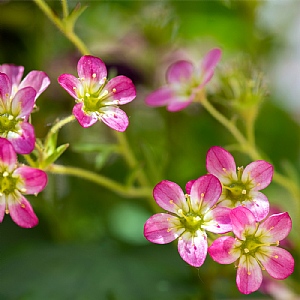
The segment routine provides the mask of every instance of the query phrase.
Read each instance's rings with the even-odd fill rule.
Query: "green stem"
[[[131,148],[126,138],[125,133],[114,131],[116,137],[120,146],[121,152],[125,160],[130,168],[133,169],[139,168],[138,162],[135,157]],[[138,169],[137,172],[137,179],[139,183],[143,186],[149,186],[149,183],[147,178],[145,174],[142,170],[143,169]]]
[[[218,121],[229,131],[241,146],[244,152],[248,153],[249,156],[254,160],[259,160],[261,156],[255,148],[251,147],[247,140],[237,127],[236,127],[234,123],[233,123],[218,111],[207,99],[203,97],[201,100],[201,103],[204,108]]]
[[[69,175],[88,180],[106,188],[122,196],[127,197],[137,198],[150,197],[152,193],[152,190],[145,188],[127,187],[108,178],[99,174],[79,168],[75,167],[65,166],[53,164],[46,171],[53,174],[58,174]]]
[[[58,122],[53,125],[49,131],[45,140],[45,146],[47,143],[49,138],[58,131],[65,125],[75,120],[75,116],[73,115],[71,115],[67,117],[58,121]]]
[[[61,0],[62,5],[63,15],[64,18],[68,17],[69,13],[68,4],[67,0]]]
[[[44,0],[33,0],[36,4],[44,13],[65,36],[70,40],[83,55],[89,54],[89,51],[85,45],[72,30],[67,30],[67,29],[63,21],[58,18],[51,9],[45,2]]]

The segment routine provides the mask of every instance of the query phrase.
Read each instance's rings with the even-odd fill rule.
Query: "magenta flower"
[[[222,190],[219,180],[214,175],[206,175],[197,179],[193,184],[190,191],[190,195],[184,195],[183,191],[176,183],[165,180],[156,185],[153,192],[154,198],[159,206],[168,211],[167,213],[158,213],[149,218],[145,224],[144,229],[144,236],[151,242],[159,244],[164,244],[169,243],[178,238],[178,251],[183,260],[192,266],[199,267],[204,263],[207,253],[207,236],[206,231],[217,233],[223,233],[231,231],[231,225],[229,215],[230,209],[216,206],[218,200]]]
[[[237,168],[233,157],[229,152],[222,148],[215,145],[214,147],[210,148],[207,154],[206,161],[206,167],[208,172],[216,176],[221,182],[223,187],[223,191],[219,201],[221,205],[233,208],[241,205],[245,206],[251,210],[255,216],[256,220],[260,221],[268,215],[269,211],[269,202],[267,197],[259,191],[267,187],[271,182],[274,170],[271,164],[263,160],[259,160],[251,163],[244,168],[240,167]]]
[[[34,70],[28,73],[26,77],[21,81],[22,75],[23,77],[24,67],[22,66],[16,66],[12,64],[4,64],[0,66],[0,72],[7,75],[11,83],[12,87],[11,96],[14,97],[18,90],[22,89],[26,87],[32,87],[36,92],[35,101],[39,97],[42,92],[49,86],[50,82],[49,78],[45,72],[41,71]]]
[[[35,144],[35,140],[34,127],[27,121],[34,107],[37,98],[47,87],[51,83],[48,77],[44,72],[38,71],[32,71],[20,83],[24,68],[21,66],[17,66],[5,64],[0,66],[0,93],[0,137],[7,138],[12,144],[16,152],[22,154],[28,154],[33,151]]]
[[[283,280],[293,273],[294,269],[294,260],[289,252],[279,247],[279,241],[283,240],[289,233],[292,226],[292,222],[290,217],[287,212],[272,215],[262,222],[257,224],[254,214],[248,209],[244,207],[237,207],[231,211],[230,216],[232,223],[232,230],[236,237],[228,236],[224,236],[215,240],[209,248],[208,251],[213,260],[221,264],[230,264],[236,261],[237,269],[237,274],[236,281],[238,289],[241,293],[248,294],[258,290],[261,285],[263,277],[262,270],[266,270],[272,278]]]
[[[130,79],[124,76],[118,76],[108,81],[107,80],[107,70],[105,65],[102,60],[93,56],[87,55],[80,58],[77,67],[79,78],[69,74],[62,74],[58,79],[59,83],[77,102],[73,109],[73,114],[83,128],[89,127],[98,121],[101,121],[113,129],[121,132],[125,131],[129,123],[128,117],[124,111],[118,108],[118,105],[122,105],[132,101],[136,96],[135,86]]]
[[[38,220],[30,204],[22,194],[36,194],[43,190],[47,183],[47,176],[44,171],[26,166],[17,166],[17,155],[11,143],[7,140],[3,138],[0,138],[0,222],[2,222],[5,213],[10,213],[11,217],[15,223],[21,227],[30,228],[38,224]]]
[[[167,85],[159,89],[148,95],[145,101],[147,105],[156,107],[161,106],[167,106],[167,111],[178,111],[184,109],[194,101],[197,93],[210,81],[214,73],[215,68],[221,57],[221,49],[215,48],[208,52],[199,66],[195,66],[189,61],[184,60],[178,61],[172,64],[167,71],[166,77],[167,81]]]

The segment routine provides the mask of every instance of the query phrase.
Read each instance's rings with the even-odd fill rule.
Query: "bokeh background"
[[[149,108],[144,105],[145,96],[164,83],[165,72],[169,64],[178,59],[187,58],[197,63],[210,48],[219,47],[223,50],[222,65],[241,57],[265,73],[268,95],[260,110],[256,126],[257,144],[279,171],[290,170],[296,180],[299,175],[300,123],[300,1],[118,1],[81,1],[87,8],[80,17],[75,29],[92,53],[106,62],[111,76],[121,74],[130,77],[137,86],[137,99],[123,107],[131,119],[126,134],[141,165],[147,173],[152,186],[164,178],[176,182],[184,188],[186,182],[205,174],[205,154],[212,145],[226,146],[233,143],[233,138],[199,105],[194,105],[181,112],[170,113],[164,108]],[[271,296],[259,291],[248,296],[240,295],[235,284],[236,271],[233,266],[217,265],[209,257],[200,269],[191,268],[179,257],[175,243],[167,245],[153,245],[143,238],[143,224],[153,213],[149,200],[124,198],[106,189],[79,178],[49,175],[49,183],[46,189],[36,197],[29,198],[39,219],[39,225],[32,229],[21,229],[6,215],[0,227],[0,299],[105,299],[109,300],[212,299],[270,299]],[[76,75],[76,64],[81,55],[73,46],[31,1],[2,1],[0,3],[0,64],[9,63],[25,66],[25,75],[33,69],[45,71],[51,79],[51,84],[38,100],[39,110],[32,117],[37,137],[42,139],[56,119],[70,115],[75,101],[57,84],[57,77],[64,72]],[[58,143],[71,143],[69,148],[57,163],[81,167],[97,172],[121,182],[127,182],[129,170],[120,156],[112,153],[104,146],[116,142],[110,130],[101,123],[84,130],[76,121],[61,130]],[[293,219],[300,217],[291,204],[291,195],[273,182],[265,191],[272,205],[290,213]],[[295,272],[286,282],[287,288],[299,295],[299,232],[292,232],[290,250],[296,258]],[[231,109],[214,97],[216,81],[212,81],[210,97],[225,114]],[[250,159],[233,151],[238,165],[248,165]],[[47,1],[52,9],[61,17],[61,1]],[[71,10],[78,2],[69,1]]]

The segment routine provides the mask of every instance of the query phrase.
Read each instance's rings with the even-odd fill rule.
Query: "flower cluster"
[[[36,100],[43,91],[49,86],[50,82],[49,78],[43,71],[32,71],[21,81],[25,67],[8,64],[0,65],[0,222],[2,222],[5,213],[10,215],[14,222],[21,227],[30,228],[38,224],[38,220],[30,204],[23,195],[32,194],[36,194],[43,190],[47,183],[47,174],[42,170],[18,164],[17,159],[17,154],[29,154],[34,150],[36,140],[33,126],[29,123],[29,118],[35,106]]]
[[[262,282],[262,270],[266,270],[274,279],[284,279],[293,273],[294,267],[294,260],[290,253],[279,247],[279,242],[287,236],[291,229],[292,223],[288,213],[282,213],[274,214],[266,218],[269,212],[269,203],[267,197],[259,191],[265,188],[270,184],[273,174],[273,166],[268,162],[261,160],[253,162],[244,168],[236,166],[234,159],[230,153],[223,148],[215,146],[209,149],[206,158],[206,166],[209,174],[188,182],[186,186],[186,195],[176,183],[165,180],[156,185],[153,192],[154,199],[159,206],[167,211],[167,213],[158,213],[148,219],[144,227],[144,235],[151,242],[159,244],[169,243],[178,238],[178,251],[183,260],[195,267],[199,267],[204,263],[207,253],[217,262],[221,264],[237,263],[237,276],[236,283],[241,293],[248,294],[257,290]],[[214,236],[210,232],[217,234],[232,232],[235,236],[222,236],[211,242]]]
[[[35,106],[36,100],[41,93],[50,85],[49,77],[43,71],[32,71],[21,81],[25,67],[8,64],[2,64],[0,68],[0,205],[0,221],[2,221],[5,213],[10,214],[15,223],[22,227],[28,228],[36,225],[38,220],[29,202],[24,198],[23,194],[37,194],[45,188],[47,181],[47,176],[45,172],[39,169],[26,166],[20,166],[17,162],[17,154],[25,155],[29,154],[35,149],[36,139],[33,125],[30,122],[30,116]],[[87,55],[80,58],[77,68],[79,79],[69,74],[62,74],[57,80],[63,88],[76,99],[76,104],[73,109],[73,114],[82,127],[89,127],[99,120],[118,131],[125,131],[129,122],[126,113],[117,106],[132,101],[136,95],[135,87],[131,80],[124,76],[118,76],[108,81],[106,67],[101,58]],[[42,155],[47,162],[39,161],[39,166],[46,166],[61,155],[65,148],[64,145],[56,150],[56,145],[44,145],[47,153]],[[46,138],[47,143],[57,139]]]

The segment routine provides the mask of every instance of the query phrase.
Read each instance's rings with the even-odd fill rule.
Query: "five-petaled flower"
[[[47,88],[50,83],[48,76],[43,71],[32,71],[21,81],[24,69],[24,67],[7,64],[0,65],[0,136],[9,140],[12,144],[16,152],[22,154],[28,154],[33,151],[35,144],[35,140],[34,127],[27,121],[34,107],[37,97]]]
[[[122,105],[132,101],[136,96],[135,86],[128,77],[120,75],[108,81],[107,78],[107,70],[103,61],[99,58],[87,55],[80,58],[77,67],[79,78],[76,77],[70,74],[63,74],[59,76],[58,81],[59,83],[77,102],[73,109],[73,113],[76,118],[82,127],[88,127],[100,120],[113,129],[119,131],[125,131],[129,123],[126,113],[117,106]]]
[[[147,105],[156,107],[159,106],[167,106],[167,111],[178,111],[184,109],[194,101],[197,95],[211,79],[214,73],[215,68],[221,57],[221,49],[215,48],[208,52],[199,66],[194,66],[192,62],[185,60],[178,61],[172,64],[167,71],[166,77],[167,81],[167,85],[155,91],[146,97],[145,101]]]
[[[144,227],[144,236],[151,242],[159,244],[164,244],[169,243],[178,238],[178,251],[183,260],[192,266],[199,267],[203,264],[207,255],[207,236],[206,231],[217,233],[225,233],[231,231],[231,225],[229,215],[230,209],[216,206],[218,200],[222,190],[219,180],[214,176],[209,174],[201,177],[194,181],[189,191],[189,195],[185,195],[182,190],[176,183],[165,180],[157,184],[154,189],[153,194],[155,200],[159,206],[168,211],[168,213],[159,213],[154,215],[147,220]]]
[[[0,222],[2,222],[5,213],[10,215],[14,222],[21,227],[30,228],[38,224],[38,219],[33,210],[30,204],[22,194],[36,194],[43,190],[47,183],[47,176],[45,172],[41,170],[26,166],[18,166],[16,153],[11,143],[6,138],[0,138]]]
[[[241,293],[248,294],[253,292],[259,289],[263,279],[261,270],[266,270],[273,278],[283,280],[293,273],[294,267],[294,260],[291,254],[283,248],[277,247],[280,241],[284,239],[290,232],[292,225],[291,219],[287,212],[272,215],[260,223],[256,222],[255,216],[249,209],[240,206],[232,210],[230,214],[232,225],[232,230],[236,237],[228,236],[221,237],[215,240],[209,248],[208,251],[213,260],[221,264],[230,264],[236,262],[237,268],[237,274],[236,281],[238,288]]]
[[[268,215],[269,211],[269,202],[267,197],[259,191],[267,187],[272,180],[274,169],[271,164],[263,160],[254,161],[244,168],[242,167],[237,168],[233,156],[223,148],[216,146],[209,148],[206,159],[206,167],[208,172],[216,176],[221,182],[223,187],[223,191],[219,201],[220,205],[233,208],[242,205],[250,209],[253,213],[257,221],[260,221]]]

